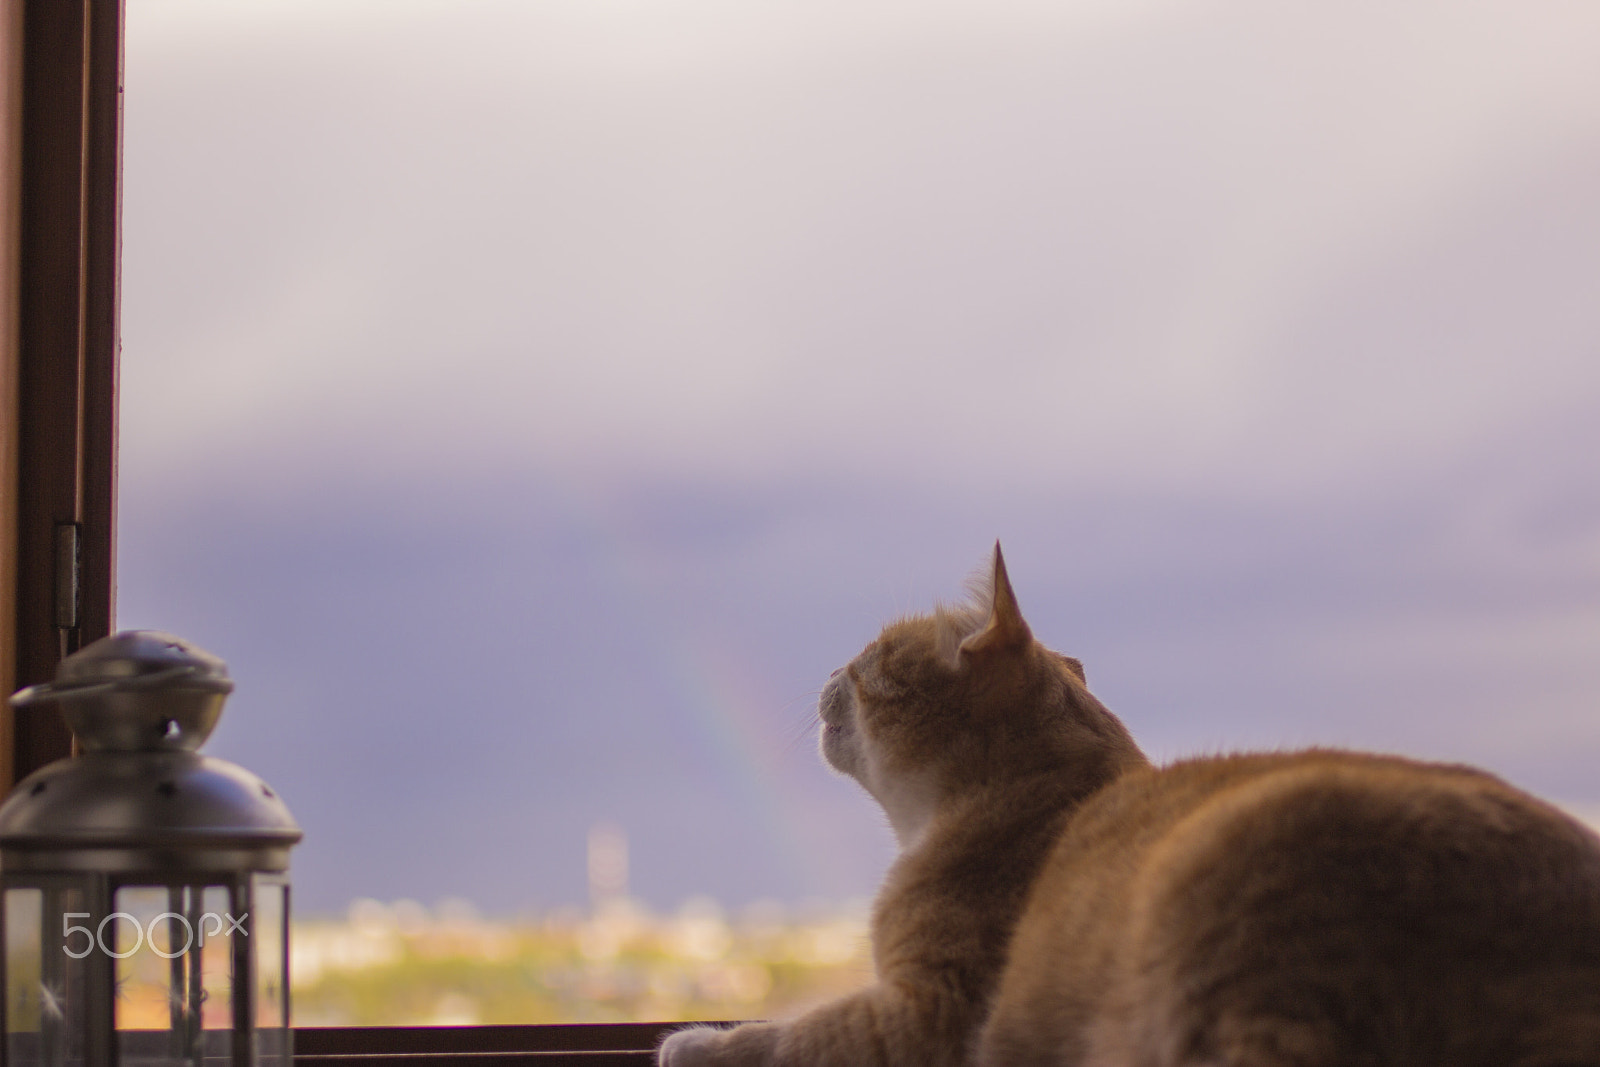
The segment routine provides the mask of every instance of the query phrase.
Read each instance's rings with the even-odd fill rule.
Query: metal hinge
[[[81,523],[57,523],[54,529],[54,623],[58,630],[75,630],[79,624]]]

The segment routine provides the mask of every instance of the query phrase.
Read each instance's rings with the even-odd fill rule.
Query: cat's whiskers
[[[823,724],[817,707],[823,690],[819,687],[808,696],[797,696],[786,703],[783,710],[786,716],[802,701],[807,701],[807,712],[803,719],[796,717],[788,731],[783,750],[786,754],[796,753],[802,749],[815,747],[815,735]]]

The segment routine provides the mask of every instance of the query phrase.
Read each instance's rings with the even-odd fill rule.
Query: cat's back
[[[1030,895],[981,1047],[980,1061],[988,1064],[1373,1063],[1600,1063],[1600,840],[1577,823],[1481,771],[1352,753],[1314,751],[1197,760],[1128,775],[1087,802],[1070,822]]]

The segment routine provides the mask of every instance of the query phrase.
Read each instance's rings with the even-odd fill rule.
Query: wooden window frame
[[[299,1028],[294,1033],[295,1067],[646,1067],[654,1063],[654,1046],[676,1024],[636,1023],[628,1024],[577,1024],[520,1026]]]
[[[121,0],[4,0],[4,249],[0,254],[5,282],[3,357],[4,444],[0,445],[4,567],[0,675],[5,692],[52,678],[60,657],[110,632],[114,609],[116,407],[119,311],[122,12]],[[0,777],[7,788],[26,773],[71,752],[71,736],[54,711],[28,710],[7,718]]]
[[[0,508],[0,695],[52,678],[61,657],[111,632],[114,619],[123,48],[123,0],[0,0]],[[670,1024],[578,1024],[551,1026],[312,1028],[295,1030],[296,1067],[502,1067],[524,1063],[552,1067],[636,1067],[653,1062],[652,1050]],[[72,752],[73,739],[54,711],[6,710],[0,713],[0,796],[28,773]]]

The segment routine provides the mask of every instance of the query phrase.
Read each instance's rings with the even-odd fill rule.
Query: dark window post
[[[20,226],[15,273],[5,277],[16,309],[15,350],[7,371],[13,378],[15,455],[14,495],[5,511],[10,524],[12,602],[7,607],[13,654],[9,689],[50,679],[61,656],[110,632],[114,614],[115,470],[120,238],[122,7],[120,0],[20,0],[20,50],[8,41],[8,55],[20,59],[20,99],[9,95],[7,119],[20,132],[20,158],[8,161]],[[20,712],[13,721],[10,757],[0,775],[14,779],[71,751],[71,736],[52,713]]]

